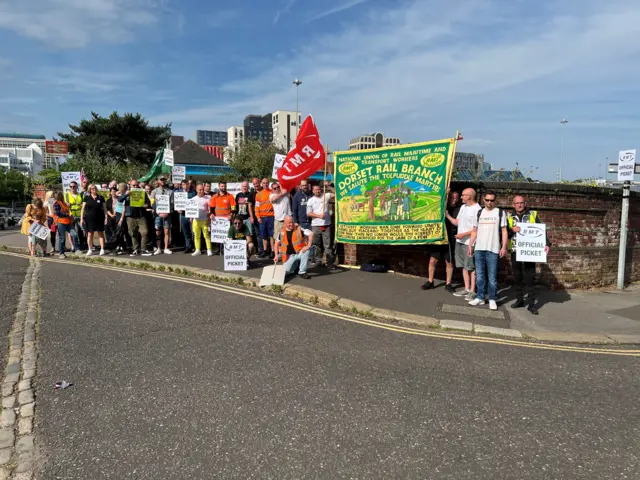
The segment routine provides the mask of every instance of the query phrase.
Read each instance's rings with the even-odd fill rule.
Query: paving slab
[[[462,330],[470,332],[474,331],[473,330],[473,325],[471,322],[467,322],[454,320],[445,320],[440,320],[440,327],[448,329]]]

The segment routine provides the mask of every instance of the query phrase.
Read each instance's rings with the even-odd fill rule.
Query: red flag
[[[462,134],[458,134],[458,136],[456,140],[459,141],[463,140],[463,138]]]
[[[80,178],[81,184],[84,183],[85,180],[87,180],[87,178],[84,171],[84,169],[82,166],[80,174]]]
[[[282,187],[288,190],[292,190],[301,180],[306,179],[318,171],[323,165],[325,161],[325,153],[315,124],[311,116],[308,116],[303,123],[296,139],[294,147],[288,153],[282,165],[278,170],[277,174]]]

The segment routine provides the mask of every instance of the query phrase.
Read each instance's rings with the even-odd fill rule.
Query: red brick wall
[[[614,284],[617,276],[621,207],[621,190],[570,185],[501,183],[489,183],[477,184],[452,182],[451,190],[460,191],[464,188],[472,187],[481,192],[488,190],[496,192],[499,206],[510,209],[514,194],[524,195],[530,208],[537,209],[548,229],[548,234],[552,245],[547,264],[539,266],[539,282],[554,288],[584,288]],[[385,259],[391,269],[397,272],[426,276],[428,259],[423,246],[376,246],[345,244],[340,246],[341,260],[346,265],[358,265],[376,259]],[[632,193],[630,200],[629,231],[626,260],[626,281],[640,281],[640,195]],[[506,259],[501,262],[501,278],[509,282],[511,276],[510,261]],[[440,265],[438,278],[444,278],[444,267]]]

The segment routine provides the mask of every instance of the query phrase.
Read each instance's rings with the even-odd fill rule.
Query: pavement
[[[24,259],[5,256],[0,261],[0,294],[0,352],[6,352],[8,349],[8,335],[12,325],[17,300],[21,293],[22,285],[29,262]],[[4,371],[6,364],[4,355],[0,355],[0,371]]]
[[[286,300],[256,298],[252,291],[211,284],[189,285],[190,278],[145,276],[59,261],[39,261],[41,292],[39,302],[38,367],[34,384],[37,402],[34,432],[38,456],[36,479],[52,479],[353,478],[526,479],[595,479],[640,478],[640,434],[637,402],[639,358],[600,354],[622,352],[617,346],[579,352],[567,347],[512,345],[489,338],[449,338],[445,332],[407,331],[380,324],[361,324],[329,309],[322,311]],[[29,261],[0,255],[1,269],[11,261],[25,269]],[[3,283],[16,292],[24,279],[12,274]],[[56,392],[52,384],[65,379],[75,386]]]
[[[541,289],[539,294],[540,315],[534,317],[525,309],[510,309],[515,297],[511,288],[501,288],[499,296],[499,312],[492,312],[486,307],[471,307],[462,299],[445,292],[443,281],[436,281],[436,288],[423,292],[420,288],[425,279],[392,273],[383,274],[362,272],[357,269],[343,267],[331,273],[321,267],[309,271],[310,281],[292,277],[285,286],[285,293],[311,297],[316,296],[338,300],[346,310],[353,308],[390,320],[471,332],[529,338],[537,340],[596,344],[603,343],[640,344],[640,304],[639,287],[632,285],[623,292],[613,290],[592,292],[570,291],[555,292]],[[157,265],[168,265],[196,272],[224,273],[221,256],[208,257],[204,256],[193,257],[176,250],[173,255],[161,255],[153,257],[137,257],[135,261]],[[0,232],[0,246],[24,249],[25,239],[18,231]],[[243,278],[254,281],[260,277],[263,266],[272,264],[270,260],[254,261],[254,268],[242,273]],[[119,261],[130,262],[130,256],[114,257]]]

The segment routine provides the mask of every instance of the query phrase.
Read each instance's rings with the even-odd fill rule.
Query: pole
[[[300,86],[296,85],[296,140],[299,132],[299,87]]]
[[[623,191],[622,206],[620,230],[619,251],[618,273],[617,284],[618,290],[624,290],[624,289],[626,254],[627,240],[627,233],[629,206],[629,201],[631,182],[626,180],[623,185]]]
[[[563,156],[564,158],[564,127],[568,122],[569,121],[564,118],[560,122],[562,126],[561,143],[561,153],[560,166],[558,175],[559,179],[559,182],[562,182]]]

